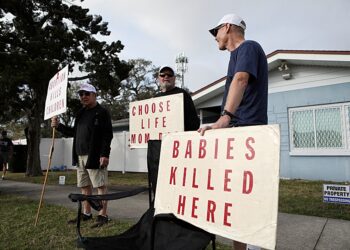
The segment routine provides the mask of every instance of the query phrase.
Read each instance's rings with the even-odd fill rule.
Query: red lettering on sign
[[[188,168],[184,167],[183,178],[182,186],[185,186],[186,182],[187,169]]]
[[[159,112],[163,112],[163,102],[160,102],[159,105]]]
[[[214,188],[211,184],[211,176],[212,170],[210,169],[208,169],[207,188],[209,190],[214,190]]]
[[[217,159],[218,155],[218,140],[216,137],[215,141],[214,154],[214,159]]]
[[[145,104],[145,111],[144,109],[146,115],[147,113],[148,115],[149,109],[149,105],[147,104]]]
[[[180,144],[178,140],[175,140],[173,144],[173,153],[172,158],[177,158],[179,154],[179,149],[178,149]]]
[[[134,105],[132,108],[132,116],[135,116],[136,114],[136,107]]]
[[[253,188],[253,176],[252,172],[248,171],[244,171],[243,182],[242,192],[243,194],[247,194],[251,193],[251,192]]]
[[[176,185],[176,175],[177,167],[173,167],[172,165],[170,172],[170,180],[169,184],[172,185]]]
[[[160,118],[156,117],[155,120],[155,128],[159,127],[158,126],[158,119]]]
[[[150,138],[150,134],[149,133],[145,133],[145,141],[143,142],[147,143],[148,142]]]
[[[136,143],[136,134],[132,134],[131,137],[131,142],[132,144]]]
[[[166,126],[166,117],[164,117],[166,116],[162,117],[162,127],[165,128]]]
[[[231,169],[227,169],[225,170],[224,185],[224,191],[229,192],[231,191],[231,188],[228,187],[229,182],[230,184],[231,178],[229,176],[230,173],[231,175],[232,171]]]
[[[185,207],[186,200],[186,196],[179,195],[178,204],[177,214],[179,214],[184,215]]]
[[[142,105],[140,105],[138,106],[139,110],[138,115],[142,115]]]
[[[148,133],[142,134],[143,133],[139,134],[131,134],[131,140],[130,138],[131,144],[133,144],[140,143],[138,144],[146,143],[148,142],[150,138],[150,134]]]
[[[167,103],[167,111],[170,111],[170,100],[168,100]]]
[[[192,156],[192,141],[190,140],[188,140],[185,154],[184,158],[188,158],[188,156],[191,160]]]
[[[143,138],[142,134],[139,134],[138,137],[138,143],[141,144],[143,140]]]
[[[198,188],[198,184],[196,184],[196,168],[194,168],[193,171],[192,186],[194,188]]]
[[[224,208],[224,219],[223,224],[226,226],[231,226],[231,223],[229,223],[228,218],[231,214],[228,210],[232,207],[232,204],[230,203],[225,203]]]
[[[191,217],[193,218],[195,218],[199,217],[195,214],[195,210],[198,208],[197,204],[196,204],[199,199],[200,198],[194,197],[193,196],[192,203],[192,208]]]
[[[199,149],[199,153],[198,158],[200,159],[205,157],[206,155],[206,147],[207,143],[205,139],[200,139]]]
[[[151,108],[151,112],[154,113],[155,113],[156,109],[156,104],[154,103],[152,103]]]
[[[207,213],[206,220],[209,222],[210,221],[214,223],[215,223],[215,218],[214,214],[216,209],[216,203],[214,201],[210,200],[208,200],[207,207]]]
[[[255,143],[255,141],[253,137],[248,137],[246,140],[246,146],[247,148],[250,152],[250,154],[246,153],[245,156],[247,160],[251,160],[254,159],[255,155],[255,151],[253,147],[249,144],[251,143]]]
[[[234,157],[230,154],[232,149],[233,149],[232,143],[233,143],[235,139],[233,138],[228,138],[227,141],[227,150],[226,159],[233,159]]]
[[[159,132],[158,137],[159,140],[162,140],[162,134],[163,133]]]

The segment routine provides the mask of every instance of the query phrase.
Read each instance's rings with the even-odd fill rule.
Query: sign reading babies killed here
[[[147,144],[148,140],[161,140],[163,135],[172,132],[179,132],[184,131],[184,120],[183,93],[178,94],[148,99],[146,100],[131,102],[129,110],[130,130],[130,148],[147,148]]]
[[[265,125],[212,130],[206,131],[204,136],[200,136],[198,132],[182,132],[168,134],[162,142],[157,187],[155,201],[155,214],[169,213],[173,214],[178,218],[214,234],[267,249],[275,249],[278,205],[280,143],[280,131],[278,125]]]
[[[48,119],[54,116],[56,116],[62,113],[65,113],[67,108],[67,94],[68,72],[68,66],[67,66],[53,76],[49,82],[46,99],[45,106],[44,120]]]

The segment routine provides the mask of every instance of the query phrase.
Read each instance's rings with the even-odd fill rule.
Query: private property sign
[[[275,249],[278,205],[280,142],[280,133],[278,125],[266,125],[212,130],[206,131],[205,135],[201,136],[196,132],[188,132],[170,133],[164,137],[162,143],[155,204],[155,214],[171,213],[180,219],[188,222],[207,231],[221,236],[268,249]]]
[[[325,184],[324,184],[323,185],[323,201],[326,203],[335,203],[346,204],[350,204],[350,186],[346,185]]]
[[[148,140],[161,140],[163,135],[172,132],[177,132],[184,131],[184,120],[183,93],[178,94],[148,99],[146,100],[131,102],[129,110],[130,130],[130,148],[147,148],[147,144]]]
[[[57,73],[49,82],[46,100],[45,105],[45,109],[44,120],[46,120],[54,116],[56,116],[62,113],[65,113],[67,108],[67,96],[68,70],[68,64],[67,66]]]

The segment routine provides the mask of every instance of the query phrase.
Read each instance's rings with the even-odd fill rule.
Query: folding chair
[[[154,249],[159,250],[169,249],[170,250],[184,249],[193,250],[205,249],[208,244],[212,241],[212,248],[215,249],[215,235],[209,233],[203,230],[178,219],[174,216],[169,214],[154,216],[154,201],[157,183],[158,170],[161,145],[161,141],[157,140],[150,140],[148,143],[147,162],[148,172],[148,187],[143,187],[132,190],[103,195],[94,195],[70,194],[69,197],[73,202],[78,202],[78,218],[77,223],[78,247],[88,249],[97,249],[142,250]],[[150,207],[143,215],[137,223],[121,234],[112,236],[102,237],[83,237],[81,234],[80,225],[82,206],[83,201],[89,202],[94,209],[98,210],[102,208],[101,200],[115,200],[135,195],[147,190],[149,191],[149,203]]]

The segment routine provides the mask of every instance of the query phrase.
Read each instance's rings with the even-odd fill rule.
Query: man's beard
[[[163,91],[171,90],[174,86],[174,84],[170,82],[160,82],[160,89]]]

